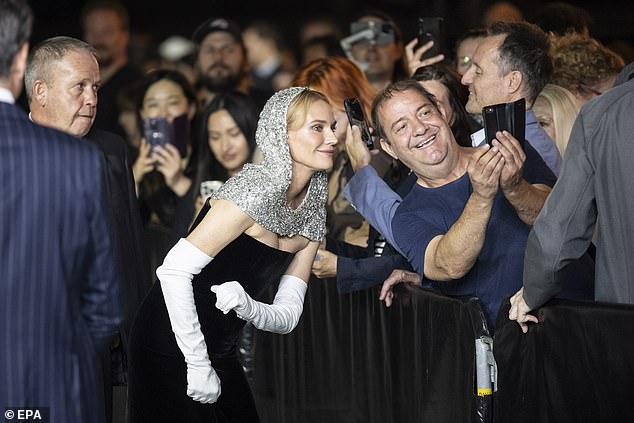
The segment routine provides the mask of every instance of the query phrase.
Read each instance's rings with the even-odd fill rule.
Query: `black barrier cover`
[[[527,335],[523,334],[516,322],[508,320],[509,302],[502,307],[498,316],[494,344],[494,352],[498,366],[498,390],[495,401],[496,422],[584,423],[619,422],[634,422],[634,306],[603,303],[595,303],[554,300],[536,312],[540,324],[531,325]]]
[[[478,301],[464,301],[437,294],[432,291],[398,285],[397,299],[391,308],[386,308],[378,299],[379,288],[342,295],[338,295],[335,280],[321,280],[313,278],[310,283],[300,324],[291,334],[283,336],[257,331],[254,361],[254,392],[262,422],[336,422],[341,423],[360,422],[475,422],[476,398],[474,391],[474,340],[481,335],[483,322]]]

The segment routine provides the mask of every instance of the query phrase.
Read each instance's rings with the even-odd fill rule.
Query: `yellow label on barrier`
[[[478,388],[477,391],[477,395],[479,396],[483,396],[492,395],[492,388]]]

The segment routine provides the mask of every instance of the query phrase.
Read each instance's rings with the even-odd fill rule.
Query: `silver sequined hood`
[[[289,150],[286,120],[288,108],[293,99],[307,88],[301,87],[292,87],[275,93],[267,102],[260,115],[256,132],[256,142],[265,159],[259,164],[246,164],[243,170],[227,181],[213,197],[220,199],[226,199],[233,202],[263,227],[281,236],[292,236],[298,234],[314,241],[321,240],[326,234],[326,215],[325,204],[327,196],[327,177],[324,171],[315,172],[312,176],[306,196],[298,208],[292,210],[287,203],[286,194],[292,178],[292,161]]]

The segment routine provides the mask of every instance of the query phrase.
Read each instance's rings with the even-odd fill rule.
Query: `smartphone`
[[[361,132],[361,139],[365,142],[367,147],[371,150],[375,148],[374,142],[370,132],[368,124],[361,104],[358,98],[354,97],[355,98],[349,98],[344,100],[344,106],[351,128],[354,124],[359,127]]]
[[[161,117],[157,118],[144,118],[143,123],[144,135],[146,140],[153,149],[158,145],[163,146],[169,143],[176,147],[182,157],[186,157],[189,137],[189,121],[186,114],[174,118],[171,123],[165,118]]]
[[[218,180],[207,180],[201,182],[200,187],[200,194],[203,200],[205,200],[210,197],[216,192],[218,191],[223,184],[223,182]]]
[[[423,45],[432,40],[434,41],[432,48],[424,53],[421,59],[429,58],[443,53],[445,41],[444,30],[444,19],[441,17],[418,17],[418,23],[417,44],[416,48],[419,48]]]
[[[154,151],[156,146],[162,146],[170,142],[171,134],[170,124],[166,118],[144,118],[143,123],[144,137]]]
[[[482,109],[482,113],[485,131],[486,141],[489,145],[498,131],[506,130],[515,137],[523,148],[525,140],[525,114],[526,110],[525,101],[523,98],[511,103],[505,103],[486,106]]]

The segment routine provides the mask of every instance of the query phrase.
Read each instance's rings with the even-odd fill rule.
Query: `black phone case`
[[[435,41],[433,47],[422,55],[422,59],[430,58],[444,52],[444,19],[440,17],[424,17],[422,18],[418,18],[418,32],[417,36],[418,42],[416,47],[417,49],[431,40]]]
[[[526,110],[524,98],[511,103],[504,103],[486,106],[482,110],[483,119],[485,131],[486,142],[490,144],[498,131],[506,130],[512,134],[520,143],[523,147],[525,140],[525,115]]]
[[[369,149],[373,149],[375,148],[374,144],[364,112],[360,102],[357,98],[349,98],[344,100],[344,107],[351,127],[356,124],[361,130],[361,137]]]

